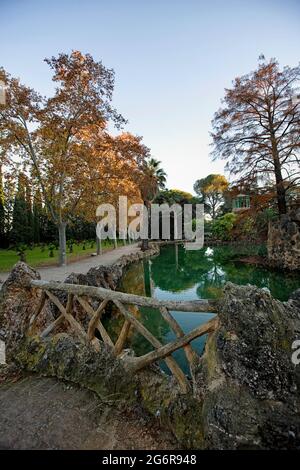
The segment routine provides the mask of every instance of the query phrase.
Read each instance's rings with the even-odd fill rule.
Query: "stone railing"
[[[41,293],[38,305],[30,320],[28,335],[38,335],[43,339],[52,333],[66,321],[75,335],[84,343],[90,343],[98,352],[100,348],[100,340],[112,349],[115,356],[123,359],[126,368],[134,373],[154,363],[163,359],[172,373],[176,378],[183,393],[187,392],[189,388],[189,383],[183,371],[172,356],[173,351],[183,348],[190,368],[191,377],[193,373],[193,368],[197,355],[190,344],[195,339],[215,330],[218,322],[217,318],[212,319],[185,334],[178,323],[169,311],[217,312],[217,302],[212,300],[182,301],[162,301],[150,298],[120,292],[98,287],[37,280],[31,280],[31,287],[38,289]],[[130,305],[137,309],[144,306],[155,308],[159,310],[163,318],[169,325],[176,335],[176,340],[163,345],[129,310]],[[114,344],[101,320],[104,310],[109,301],[115,306],[124,318],[124,322],[117,340]],[[139,333],[153,346],[154,350],[140,357],[132,357],[123,355],[130,328],[134,329]],[[59,316],[41,331],[37,331],[36,325],[46,303],[46,299],[55,305],[60,312]],[[73,311],[79,305],[89,319],[86,327],[86,322],[74,318]],[[91,304],[91,299],[97,299],[99,303],[95,311]],[[63,302],[59,293],[65,294],[65,302]]]

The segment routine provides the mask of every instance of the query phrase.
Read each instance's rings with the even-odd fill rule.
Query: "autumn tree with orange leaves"
[[[0,69],[0,77],[6,88],[6,102],[0,105],[0,142],[3,158],[2,164],[10,167],[11,173],[15,165],[21,165],[30,174],[33,184],[40,188],[45,206],[49,215],[59,229],[60,265],[66,264],[66,227],[72,215],[83,215],[93,220],[97,203],[127,192],[136,193],[135,179],[142,161],[149,151],[141,142],[141,138],[125,133],[113,138],[107,131],[107,124],[110,120],[117,128],[121,128],[125,120],[111,105],[114,82],[114,72],[93,59],[91,55],[73,51],[70,55],[64,54],[45,60],[53,72],[52,79],[56,85],[55,94],[49,98],[43,97],[8,74],[4,69]]]
[[[244,76],[236,78],[231,89],[226,89],[222,107],[215,115],[212,123],[213,128],[214,158],[221,158],[227,160],[227,168],[234,175],[238,175],[240,184],[254,184],[260,181],[274,184],[279,214],[285,214],[287,210],[287,198],[290,192],[294,191],[300,185],[300,99],[297,99],[297,88],[300,82],[300,66],[292,68],[286,66],[281,71],[278,63],[274,58],[268,62],[261,55],[258,69]]]

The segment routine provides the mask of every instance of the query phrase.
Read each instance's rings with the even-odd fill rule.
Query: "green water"
[[[161,248],[160,255],[144,262],[130,266],[123,279],[121,290],[140,295],[145,295],[164,300],[192,300],[204,298],[219,298],[221,294],[223,285],[228,281],[241,285],[252,284],[261,287],[267,287],[275,298],[283,301],[288,299],[290,293],[300,287],[300,275],[284,273],[242,263],[237,260],[242,256],[256,254],[261,248],[257,247],[241,246],[237,247],[227,246],[210,248],[194,251],[186,251],[183,246],[170,245]],[[160,313],[154,309],[146,308],[141,308],[137,315],[141,321],[163,344],[175,338],[167,323],[163,320]],[[214,316],[208,313],[171,312],[186,333]],[[153,349],[146,340],[139,335],[134,333],[130,340],[131,344],[137,355],[145,354]],[[187,373],[187,365],[183,351],[179,350],[173,355]],[[203,350],[206,336],[193,340],[192,345],[200,354]],[[120,328],[120,323],[116,327],[116,334]]]

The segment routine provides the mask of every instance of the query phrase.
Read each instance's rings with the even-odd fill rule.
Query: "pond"
[[[300,275],[274,271],[240,262],[239,258],[243,256],[257,253],[260,247],[238,246],[207,247],[196,251],[186,251],[183,245],[169,245],[161,248],[159,255],[149,260],[130,266],[123,278],[121,289],[125,292],[149,296],[163,300],[192,300],[206,298],[219,298],[221,294],[223,285],[228,281],[238,284],[252,284],[261,288],[266,286],[275,298],[284,301],[288,299],[290,293],[300,287]],[[175,336],[157,310],[149,308],[140,308],[139,319],[163,344],[175,338]],[[213,317],[213,314],[207,313],[171,312],[186,333],[202,323]],[[138,334],[134,333],[130,340],[131,344],[137,355],[141,355],[152,350],[152,346]],[[187,374],[188,371],[184,353],[180,350],[173,355]],[[191,344],[201,354],[206,340],[205,336],[194,340]],[[121,318],[115,323],[115,333],[117,333],[120,327]],[[163,362],[162,368],[167,371],[166,367]]]

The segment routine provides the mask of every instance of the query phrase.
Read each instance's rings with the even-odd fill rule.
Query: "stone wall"
[[[202,413],[203,447],[213,449],[300,449],[300,366],[292,363],[293,342],[300,338],[300,288],[293,294],[288,302],[281,302],[273,298],[267,289],[259,289],[252,285],[240,286],[229,283],[225,286],[223,299],[219,312],[219,327],[209,338],[206,344],[205,352],[196,374]]]
[[[116,290],[122,278],[125,269],[132,264],[159,254],[160,250],[159,245],[151,242],[149,250],[144,252],[140,251],[127,255],[123,255],[120,259],[110,266],[99,265],[98,267],[92,268],[85,274],[71,273],[64,282],[69,283],[87,285],[101,287],[109,289]]]
[[[280,221],[270,223],[268,234],[268,242],[267,244],[269,265],[275,268],[293,270],[300,270],[300,208],[297,209],[289,213],[291,214],[282,215]]]

